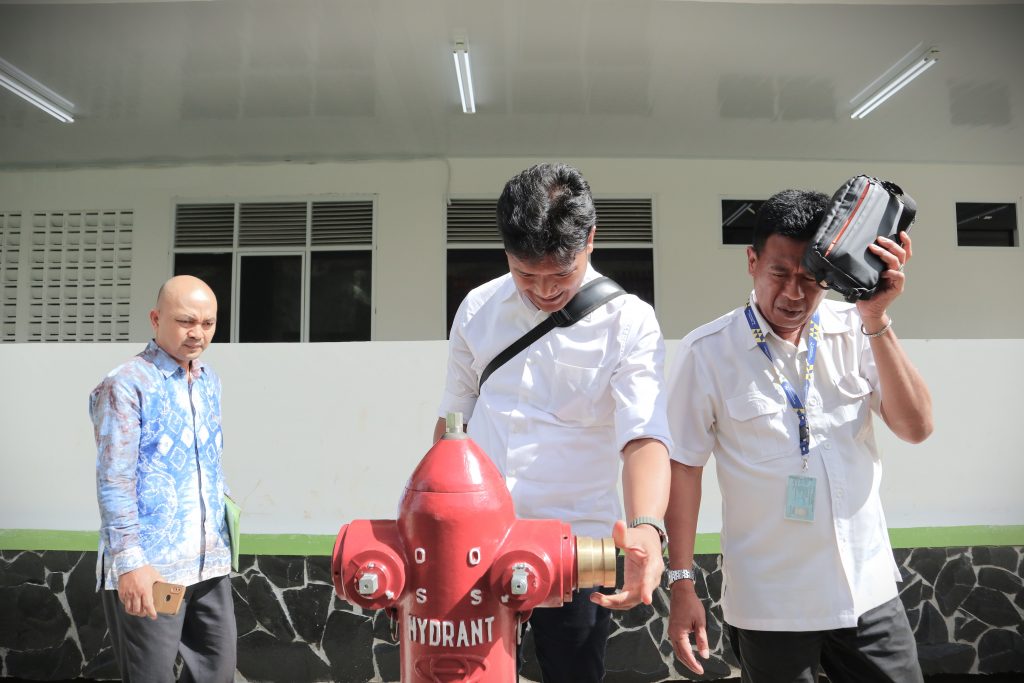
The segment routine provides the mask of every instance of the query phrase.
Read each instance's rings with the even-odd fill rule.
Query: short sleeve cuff
[[[685,449],[680,447],[674,447],[670,452],[670,458],[674,461],[679,462],[682,464],[694,467],[704,467],[710,458],[711,452],[702,453]]]
[[[145,566],[148,562],[141,547],[129,547],[113,557],[113,568],[116,575],[120,576],[126,573]]]
[[[673,450],[673,443],[666,429],[664,433],[660,433],[656,430],[637,428],[638,429],[629,430],[624,433],[620,433],[617,438],[618,450],[621,453],[630,442],[641,439],[652,439],[661,442],[669,453]]]

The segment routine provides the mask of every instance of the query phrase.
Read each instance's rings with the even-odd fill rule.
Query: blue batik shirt
[[[97,446],[97,487],[100,516],[98,578],[106,589],[116,589],[119,575],[150,564],[169,582],[189,585],[229,573],[231,553],[224,511],[225,484],[221,465],[222,443],[219,377],[207,365],[193,360],[191,386],[184,369],[152,340],[140,354],[112,371],[90,394],[90,410]]]

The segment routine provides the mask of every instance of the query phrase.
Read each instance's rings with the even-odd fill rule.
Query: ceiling
[[[0,2],[0,56],[74,103],[76,123],[63,125],[0,88],[0,168],[18,168],[145,163],[510,156],[801,159],[1024,164],[1024,3],[930,2],[692,2],[676,0],[325,0],[130,2]],[[897,62],[932,45],[940,50],[939,63],[863,120],[850,120],[851,102]],[[451,52],[455,37],[469,41],[479,113],[462,114]]]

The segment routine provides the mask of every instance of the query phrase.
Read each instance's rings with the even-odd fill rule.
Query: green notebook
[[[225,515],[230,539],[231,553],[231,566],[233,570],[237,572],[239,568],[239,545],[240,537],[239,528],[241,509],[230,496],[224,495],[224,501]]]

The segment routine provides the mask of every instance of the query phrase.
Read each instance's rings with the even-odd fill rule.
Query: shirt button
[[[826,450],[831,450],[831,444],[828,442],[827,442],[823,444],[823,448]]]

